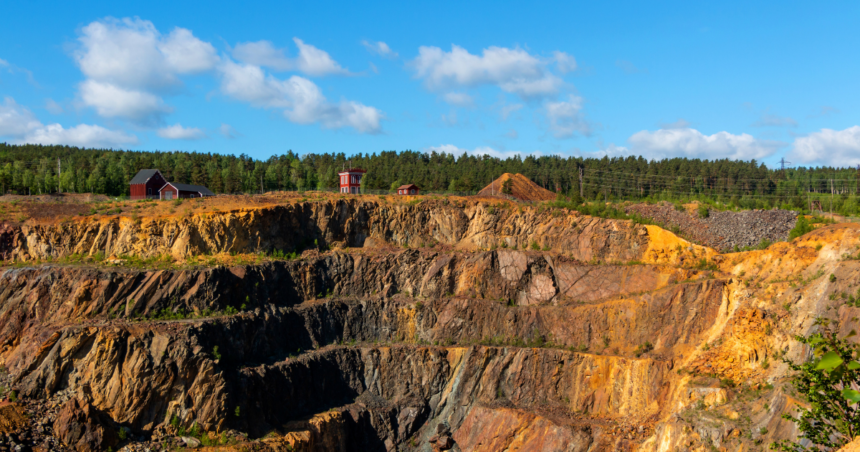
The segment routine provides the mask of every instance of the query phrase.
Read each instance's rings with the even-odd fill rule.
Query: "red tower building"
[[[362,178],[367,171],[359,168],[351,168],[338,173],[340,180],[340,193],[356,194],[360,194],[360,184]]]

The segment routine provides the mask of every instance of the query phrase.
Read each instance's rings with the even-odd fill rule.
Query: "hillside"
[[[492,182],[477,193],[477,196],[496,196],[507,195],[522,201],[546,201],[556,199],[556,194],[539,186],[526,177],[521,174],[515,174],[505,173],[501,176]],[[508,189],[510,193],[503,193]]]
[[[0,273],[0,398],[0,416],[15,417],[15,440],[49,450],[100,450],[181,448],[196,441],[258,451],[379,450],[492,450],[647,451],[756,450],[772,441],[797,437],[793,424],[781,418],[798,403],[780,357],[799,361],[808,353],[793,337],[811,333],[816,318],[829,319],[841,332],[859,328],[860,308],[843,294],[854,294],[860,260],[843,258],[860,250],[860,226],[831,225],[760,251],[721,254],[652,225],[586,216],[564,208],[458,198],[396,202],[387,197],[332,197],[272,198],[255,204],[238,197],[180,203],[137,203],[86,216],[41,217],[6,227],[0,250],[7,260]],[[11,449],[8,436],[0,435],[0,447]]]

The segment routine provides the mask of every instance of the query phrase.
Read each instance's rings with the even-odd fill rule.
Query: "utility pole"
[[[831,219],[833,219],[833,210],[832,208],[833,204],[834,188],[833,183],[833,179],[831,179],[831,194],[830,209]]]

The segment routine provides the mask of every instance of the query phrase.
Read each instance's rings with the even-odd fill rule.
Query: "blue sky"
[[[860,5],[855,2],[722,2],[713,6],[694,2],[661,2],[658,6],[636,2],[299,2],[149,2],[142,4],[92,2],[3,2],[4,25],[0,30],[0,140],[153,150],[182,150],[240,154],[263,158],[286,151],[368,153],[390,150],[440,150],[481,154],[640,155],[647,157],[754,158],[773,165],[783,156],[797,165],[860,165],[860,64],[856,26]]]

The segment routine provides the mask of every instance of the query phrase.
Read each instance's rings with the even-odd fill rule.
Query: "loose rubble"
[[[685,211],[678,211],[673,206],[664,204],[660,205],[637,204],[627,207],[627,211],[662,223],[668,227],[676,226],[682,234],[697,243],[723,251],[730,251],[736,247],[740,248],[759,244],[762,240],[775,241],[786,240],[789,232],[795,225],[798,212],[783,210],[746,210],[737,212],[711,210],[708,218],[699,218]]]

